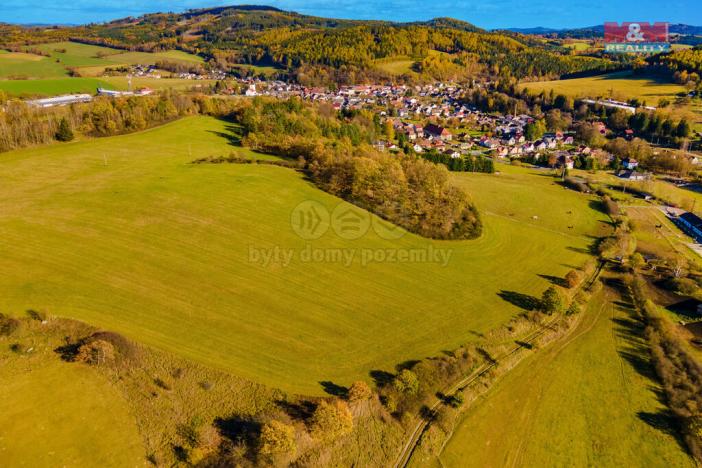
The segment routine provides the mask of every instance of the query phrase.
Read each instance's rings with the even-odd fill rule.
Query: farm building
[[[689,212],[686,212],[681,215],[675,219],[676,223],[682,230],[692,237],[698,242],[702,242],[702,219],[693,213]]]
[[[34,100],[28,100],[27,104],[34,107],[46,108],[58,106],[63,106],[78,103],[90,102],[94,98],[88,94],[75,94],[73,95],[66,95],[49,98],[38,99]]]

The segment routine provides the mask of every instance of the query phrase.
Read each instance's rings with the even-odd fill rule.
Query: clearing
[[[600,235],[605,218],[592,198],[563,188],[546,172],[506,166],[500,175],[457,174],[454,178],[469,189],[484,214],[485,234],[477,240],[460,242],[432,241],[409,234],[397,240],[384,240],[372,230],[358,240],[343,240],[331,230],[315,241],[302,240],[291,227],[291,213],[302,201],[313,200],[330,213],[341,201],[306,182],[301,174],[286,168],[248,164],[194,165],[188,163],[200,157],[252,152],[230,145],[232,126],[222,121],[198,116],[137,134],[31,148],[0,155],[0,233],[2,237],[0,273],[0,311],[17,315],[34,308],[52,315],[76,318],[213,367],[223,369],[252,380],[299,393],[322,394],[321,380],[346,385],[376,369],[392,370],[397,363],[436,354],[474,339],[476,335],[501,325],[520,311],[518,296],[539,294],[556,278],[586,261],[593,236]],[[430,252],[450,256],[447,262],[362,262],[361,255],[393,255],[397,252]],[[311,249],[326,255],[347,254],[351,260],[305,258]],[[261,253],[279,255],[266,264]],[[288,262],[281,254],[294,255]]]

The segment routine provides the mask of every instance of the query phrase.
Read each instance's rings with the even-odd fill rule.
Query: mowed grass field
[[[114,85],[106,80],[94,78],[71,78],[67,77],[65,78],[34,80],[0,80],[0,90],[12,96],[34,96],[38,95],[45,96],[78,93],[96,94],[97,88],[116,89]]]
[[[661,97],[673,100],[676,94],[686,90],[683,86],[646,76],[635,75],[631,72],[618,72],[599,76],[562,80],[527,83],[520,85],[535,94],[553,89],[555,94],[562,94],[576,98],[585,97],[594,98],[601,97],[605,98],[626,99],[636,98],[642,101],[646,101],[649,105],[656,105]]]
[[[660,466],[691,467],[695,465],[684,449],[683,442],[677,440],[671,419],[661,398],[662,389],[655,379],[641,325],[636,319],[633,311],[610,288],[592,297],[584,317],[567,342],[557,342],[535,353],[511,372],[467,412],[440,457],[443,467],[485,466],[588,466],[607,467],[630,466]]]
[[[227,123],[209,118],[190,118],[138,134],[29,149],[0,155],[0,257],[0,310],[18,315],[29,309],[82,320],[213,367],[290,391],[311,394],[322,394],[321,380],[346,385],[376,369],[393,370],[398,363],[436,354],[476,338],[476,334],[497,327],[522,310],[499,297],[504,290],[537,296],[551,283],[540,275],[561,276],[587,259],[587,249],[600,230],[604,216],[590,206],[592,199],[557,186],[550,176],[524,169],[507,167],[500,176],[461,174],[455,179],[470,190],[484,215],[485,233],[479,240],[460,242],[432,241],[408,234],[398,240],[381,239],[372,229],[358,240],[345,240],[330,230],[313,242],[300,238],[291,227],[291,216],[298,203],[311,200],[330,213],[341,201],[309,184],[300,174],[286,168],[254,165],[191,165],[192,159],[238,151],[229,144]],[[424,251],[441,249],[448,262],[361,262],[364,252],[385,256],[387,251]],[[333,258],[305,259],[307,250],[351,255],[349,263]],[[280,256],[264,265],[261,252]],[[289,262],[279,255],[292,252]]]
[[[13,355],[8,349],[8,341],[0,342],[3,347],[0,357],[0,460],[3,466],[49,467],[62,466],[143,466],[145,454],[135,420],[121,394],[101,375],[86,366],[62,363],[55,355],[53,360],[39,360],[27,355]]]

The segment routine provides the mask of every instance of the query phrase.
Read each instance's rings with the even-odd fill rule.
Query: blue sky
[[[555,28],[589,26],[609,21],[664,21],[697,25],[702,25],[702,6],[699,0],[498,0],[305,0],[268,0],[259,3],[307,14],[328,17],[404,21],[423,20],[441,16],[448,16],[465,20],[485,28],[524,27],[542,26]],[[169,11],[181,11],[192,8],[237,4],[236,0],[17,0],[0,0],[0,22],[31,23],[74,23],[97,22],[150,12]]]

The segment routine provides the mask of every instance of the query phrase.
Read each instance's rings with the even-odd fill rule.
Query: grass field
[[[547,276],[561,276],[587,259],[587,248],[600,231],[603,215],[590,207],[592,199],[557,186],[547,174],[506,166],[500,176],[460,174],[455,179],[471,191],[484,214],[485,233],[478,241],[434,242],[408,234],[392,242],[370,232],[358,240],[344,240],[330,231],[313,242],[299,238],[290,226],[292,210],[301,202],[312,199],[331,212],[340,201],[316,188],[295,172],[285,168],[253,165],[189,165],[197,157],[226,154],[237,149],[229,144],[226,123],[208,118],[190,118],[139,134],[24,150],[0,155],[0,237],[0,290],[0,310],[19,315],[30,308],[56,315],[77,318],[199,362],[290,391],[320,394],[322,380],[345,385],[375,369],[392,370],[397,363],[439,353],[472,339],[478,334],[500,325],[521,310],[501,297],[500,292],[538,295],[550,284]],[[450,256],[448,263],[394,262],[361,263],[362,252],[417,251],[432,248]],[[308,261],[302,257],[309,247],[323,253],[345,252],[355,257],[347,265],[334,259]],[[263,264],[259,252],[282,252],[292,248],[294,259]]]
[[[84,93],[95,94],[98,87],[109,89],[122,90],[128,90],[128,78],[123,76],[110,76],[99,78],[68,78],[33,80],[0,80],[0,90],[5,92],[12,96],[48,96],[75,93]],[[159,79],[132,77],[132,89],[147,87],[158,90],[167,89],[174,89],[178,90],[212,85],[213,80],[195,80],[163,78]]]
[[[556,94],[563,94],[577,98],[581,97],[598,98],[596,97],[623,99],[637,98],[642,101],[646,101],[650,105],[657,105],[660,98],[667,98],[671,100],[678,93],[686,90],[683,86],[644,76],[635,75],[630,72],[618,72],[605,75],[574,79],[527,83],[521,85],[534,93],[553,89]]]
[[[127,403],[116,389],[109,384],[107,379],[85,366],[63,364],[52,349],[42,350],[46,343],[40,338],[34,341],[33,353],[18,355],[9,351],[8,341],[0,339],[0,379],[3,383],[0,387],[0,460],[4,466],[54,467],[59,466],[142,466],[145,456],[135,420],[129,410]],[[45,359],[46,353],[54,355],[52,359]]]
[[[203,63],[202,57],[175,50],[155,53],[131,52],[106,47],[67,42],[42,44],[31,47],[37,48],[50,55],[49,57],[27,53],[9,53],[3,50],[0,54],[0,79],[22,78],[35,80],[67,78],[69,74],[69,69],[75,69],[84,76],[89,77],[99,76],[104,72],[105,68],[140,64],[145,65],[152,65],[159,61],[163,60],[185,64],[194,64]],[[0,81],[0,85],[8,86],[4,82]]]
[[[471,408],[441,455],[442,466],[591,466],[606,467],[629,466],[695,466],[676,437],[666,407],[659,399],[662,391],[655,379],[642,329],[633,312],[611,289],[606,289],[591,300],[586,314],[568,342],[558,342],[534,354],[505,377],[486,397]]]
[[[107,80],[94,78],[59,78],[57,79],[27,80],[0,80],[0,91],[3,91],[12,96],[46,96],[77,93],[82,93],[95,94],[98,87],[113,89],[117,88]]]
[[[65,77],[67,74],[66,69],[60,64],[48,58],[39,55],[20,53],[9,53],[3,50],[0,54],[0,79],[19,78],[54,78]]]

